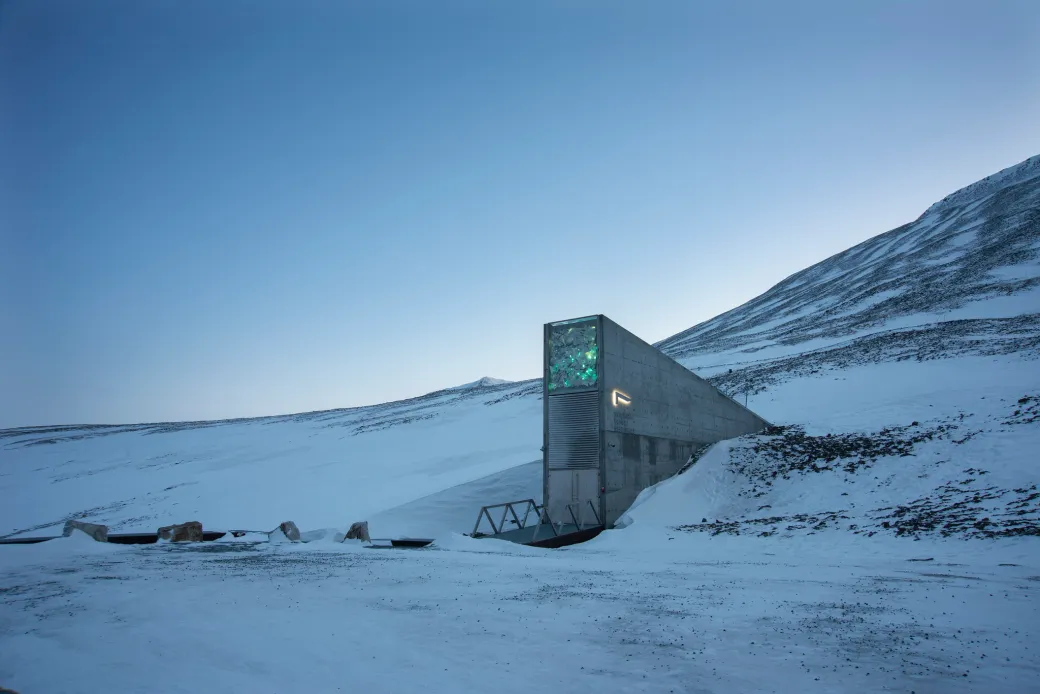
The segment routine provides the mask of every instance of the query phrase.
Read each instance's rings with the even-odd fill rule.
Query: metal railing
[[[565,510],[573,522],[573,524],[579,531],[586,529],[585,520],[585,508],[587,505],[595,522],[590,527],[597,527],[603,525],[592,499],[588,499],[583,502],[573,502],[565,506]],[[548,525],[553,532],[553,536],[559,536],[559,531],[567,523],[563,522],[554,523],[549,517],[547,512],[543,508],[543,513],[546,523],[541,523],[536,527],[531,542],[537,541],[541,528],[543,524]],[[577,514],[574,513],[577,508]]]
[[[486,506],[481,508],[471,536],[477,538],[535,526],[531,542],[536,542],[545,527],[554,537],[559,536],[564,526],[568,525],[567,521],[553,521],[544,506],[538,504],[532,499],[522,500]],[[579,530],[604,525],[593,500],[588,499],[584,501],[573,502],[565,506],[565,514],[573,522],[573,526]],[[485,521],[490,527],[491,533],[481,532],[481,524]]]
[[[472,537],[486,536],[488,534],[480,532],[481,522],[486,518],[491,527],[492,533],[496,535],[509,530],[521,529],[527,527],[532,512],[535,512],[540,524],[543,516],[547,518],[544,508],[535,503],[533,499],[522,500],[486,506],[482,507],[479,514],[473,530]],[[497,524],[492,515],[492,511],[496,511],[502,509],[501,515]],[[513,527],[505,527],[508,521]],[[516,512],[519,507],[521,513]]]

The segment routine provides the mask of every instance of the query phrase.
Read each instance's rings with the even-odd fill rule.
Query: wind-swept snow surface
[[[199,546],[73,546],[70,539],[0,552],[4,597],[0,635],[0,682],[23,692],[377,692],[447,694],[463,691],[670,692],[914,692],[1035,692],[1039,627],[1036,593],[1040,571],[1030,537],[993,543],[930,543],[854,536],[812,543],[686,533],[660,528],[629,543],[633,527],[566,550],[536,550],[498,541],[448,537],[440,547],[414,551],[380,551],[334,545],[211,543]]]
[[[0,685],[27,692],[214,691],[531,692],[917,692],[1036,692],[1040,673],[1040,351],[1040,157],[950,195],[914,222],[798,273],[757,299],[660,344],[732,395],[749,394],[751,408],[777,425],[767,433],[717,444],[686,472],[645,491],[616,528],[576,547],[547,551],[467,537],[479,505],[540,496],[541,382],[499,384],[488,379],[403,402],[375,407],[231,422],[22,429],[0,432],[0,495],[0,532],[45,531],[73,516],[135,530],[196,518],[210,527],[268,529],[291,518],[306,532],[370,519],[372,535],[436,536],[428,550],[384,551],[323,541],[301,545],[224,541],[195,546],[108,546],[72,537],[32,546],[0,546]]]

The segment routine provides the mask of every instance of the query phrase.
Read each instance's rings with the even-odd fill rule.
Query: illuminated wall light
[[[632,401],[631,397],[616,388],[612,392],[612,402],[614,407],[631,405]]]

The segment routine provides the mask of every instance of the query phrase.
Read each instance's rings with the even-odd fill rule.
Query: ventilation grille
[[[548,397],[548,438],[547,461],[549,470],[598,469],[600,460],[599,403],[599,390],[553,395]]]

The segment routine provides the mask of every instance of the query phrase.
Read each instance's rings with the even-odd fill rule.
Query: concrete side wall
[[[602,506],[608,528],[624,513],[642,490],[677,472],[695,449],[706,444],[758,431],[766,427],[766,421],[721,393],[708,383],[658,350],[603,316],[600,336],[602,355],[601,384],[603,397],[601,418],[604,434],[603,486],[606,490]]]
[[[606,449],[604,464],[606,484],[606,491],[601,506],[608,526],[613,524],[631,505],[641,491],[675,474],[687,461],[691,453],[699,446],[693,443],[629,433],[606,431],[605,435]]]

